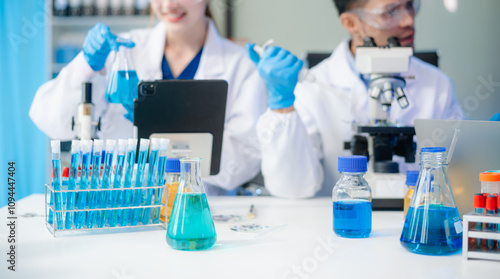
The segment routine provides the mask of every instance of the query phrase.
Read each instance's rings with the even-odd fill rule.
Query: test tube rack
[[[462,251],[464,259],[478,259],[495,260],[500,261],[500,249],[496,246],[491,250],[486,249],[486,247],[478,248],[475,245],[475,239],[479,239],[494,240],[500,242],[500,232],[497,228],[495,232],[487,231],[479,231],[475,230],[474,225],[475,222],[480,222],[484,224],[496,224],[498,228],[500,224],[500,216],[486,216],[474,214],[475,213],[471,212],[464,215],[463,218],[464,225],[463,240],[463,247]]]
[[[55,190],[51,185],[45,184],[45,222],[48,229],[54,237],[68,235],[91,234],[123,232],[132,232],[152,230],[166,230],[167,224],[159,218],[157,223],[153,223],[153,211],[165,206],[165,203],[146,205],[142,202],[139,206],[98,207],[94,209],[89,208],[68,210],[56,210],[55,206],[50,202],[56,200],[56,194],[64,196],[73,193],[77,195],[86,191],[87,195],[91,192],[98,192],[99,196],[104,191],[109,191],[109,195],[116,191],[132,191],[139,190],[143,191],[150,190],[158,190],[162,189],[165,193],[165,186],[153,186],[139,187],[121,188],[99,189],[86,189],[68,190],[65,184],[61,190]],[[85,224],[80,229],[76,229],[74,221],[70,229],[66,229],[65,222],[67,212],[74,212],[75,217],[79,211],[87,213],[94,211],[100,212],[105,211],[111,212],[114,210],[143,210],[150,207],[150,215],[148,224],[144,224],[140,221],[134,226],[128,224],[121,227],[120,222],[116,222],[116,226],[110,227],[106,219],[104,227],[98,227],[96,223],[92,228],[87,228]],[[60,222],[57,218],[61,213],[63,217],[62,224],[62,228],[58,228],[57,224]],[[66,201],[64,197],[62,208],[66,208]],[[49,221],[49,212],[52,211],[52,221]]]

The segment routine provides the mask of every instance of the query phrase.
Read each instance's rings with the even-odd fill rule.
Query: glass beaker
[[[119,37],[117,39],[118,50],[116,53],[112,69],[110,74],[106,91],[106,98],[109,103],[117,103],[133,105],[133,100],[138,98],[138,86],[139,80],[132,61],[128,47],[122,45],[125,43],[131,43],[132,40]]]
[[[417,183],[416,192],[413,196],[410,206],[408,210],[400,240],[402,246],[411,252],[419,254],[432,255],[439,255],[452,254],[461,250],[462,246],[462,233],[463,229],[462,224],[454,199],[451,189],[447,173],[447,161],[446,148],[442,147],[421,148],[420,159],[420,174]]]
[[[168,225],[166,239],[168,244],[173,248],[179,250],[200,250],[207,249],[213,246],[216,241],[216,232],[203,185],[201,179],[201,169],[200,165],[201,159],[197,158],[185,158],[180,159],[181,167],[181,176],[171,216]]]

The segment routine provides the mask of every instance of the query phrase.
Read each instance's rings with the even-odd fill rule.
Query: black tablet
[[[204,165],[209,166],[209,174],[214,175],[219,172],[225,116],[228,86],[226,81],[222,80],[158,80],[156,81],[143,81],[139,83],[139,94],[138,99],[134,100],[134,124],[137,128],[137,138],[163,137],[172,138],[169,153],[183,148],[191,149],[191,157],[201,156],[196,152],[206,154],[207,150],[198,150],[200,141],[206,144],[211,137],[210,164],[202,163],[202,170]],[[206,135],[211,135],[207,140]]]

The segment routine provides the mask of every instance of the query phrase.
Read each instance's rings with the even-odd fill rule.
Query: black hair
[[[334,0],[334,3],[338,11],[339,16],[343,13],[352,9],[356,7],[361,7],[365,5],[368,0]]]

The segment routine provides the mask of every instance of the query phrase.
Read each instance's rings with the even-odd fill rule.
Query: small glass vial
[[[497,193],[497,195],[500,191],[500,173],[494,172],[483,172],[479,174],[479,179],[481,183],[481,193],[485,193],[492,194]]]
[[[367,158],[364,156],[340,156],[338,159],[338,171],[342,174],[332,191],[333,209],[333,229],[336,234],[341,237],[352,238],[365,238],[369,236],[371,232],[372,220],[372,200],[371,189],[366,181],[363,177],[367,170]]]
[[[498,197],[493,195],[488,195],[486,198],[486,215],[489,216],[496,216],[497,214],[497,201]],[[487,239],[486,242],[486,248],[489,250],[493,250],[496,246],[496,240],[491,239]],[[490,223],[486,223],[486,231],[489,232],[495,232],[496,230],[496,224]]]
[[[162,198],[162,203],[166,205],[166,207],[162,207],[160,213],[160,220],[168,224],[172,210],[176,195],[180,180],[180,158],[167,158],[166,168],[167,176],[165,185],[166,189]]]
[[[419,171],[407,171],[406,176],[406,181],[407,191],[404,198],[404,218],[406,218],[407,212],[413,196],[418,178],[419,174]]]

